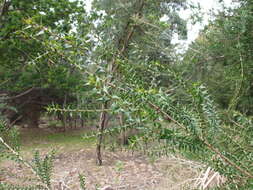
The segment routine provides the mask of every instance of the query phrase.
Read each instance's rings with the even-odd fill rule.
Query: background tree
[[[193,80],[197,81],[201,81],[205,83],[221,108],[234,110],[234,109],[250,115],[252,114],[252,59],[252,44],[251,46],[252,37],[251,33],[252,29],[252,3],[249,1],[240,1],[241,4],[239,8],[233,10],[228,8],[224,12],[220,12],[216,19],[205,28],[199,37],[190,47],[185,57],[185,62],[193,67]]]
[[[66,96],[71,96],[80,88],[82,77],[81,73],[77,71],[70,61],[70,60],[56,54],[56,49],[59,49],[66,54],[70,52],[66,42],[77,35],[72,30],[75,25],[79,23],[85,14],[83,2],[77,1],[70,1],[66,0],[58,1],[29,1],[3,0],[0,5],[1,9],[0,24],[1,29],[0,34],[0,75],[1,91],[5,91],[11,96],[28,92],[22,100],[14,99],[9,100],[9,103],[17,108],[18,114],[30,121],[31,117],[35,121],[29,122],[29,126],[36,126],[38,122],[39,114],[43,107],[53,102],[62,104]],[[60,40],[61,46],[57,47],[49,42],[51,39]],[[17,119],[17,114],[11,114],[12,121]],[[28,90],[37,88],[34,90]],[[32,108],[33,112],[30,111]]]

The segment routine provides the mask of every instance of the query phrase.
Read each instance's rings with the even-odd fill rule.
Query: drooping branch
[[[205,139],[202,137],[198,137],[207,148],[211,151],[217,155],[225,162],[229,165],[236,169],[237,170],[241,173],[248,177],[253,179],[253,175],[245,169],[244,169],[236,164],[223,154],[211,144]],[[147,101],[147,104],[153,109],[167,121],[171,121],[181,128],[184,129],[188,128],[183,124],[182,124],[171,116],[165,111],[160,107],[154,103],[149,101]],[[115,88],[118,88],[119,90],[126,91],[126,89],[118,87],[112,84],[109,85]]]

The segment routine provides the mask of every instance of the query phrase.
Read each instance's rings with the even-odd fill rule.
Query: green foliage
[[[86,180],[84,176],[80,174],[79,173],[79,178],[80,186],[81,190],[86,190]]]
[[[45,184],[47,186],[45,187],[51,188],[51,178],[53,166],[53,162],[55,154],[53,151],[51,154],[46,155],[44,159],[41,158],[38,151],[36,151],[34,155],[33,161],[34,165],[34,169],[41,180],[41,182]]]

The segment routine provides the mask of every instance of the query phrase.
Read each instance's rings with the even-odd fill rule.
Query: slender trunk
[[[68,113],[64,112],[63,113],[63,120],[62,118],[63,125],[63,129],[65,133],[66,130],[66,120],[67,122],[66,114]],[[67,98],[65,94],[63,107],[64,107],[65,109],[66,105]]]
[[[74,123],[75,129],[77,129],[77,122],[78,118],[79,117],[75,116],[75,122],[74,120],[75,125]]]
[[[126,131],[126,129],[124,127],[124,122],[123,113],[120,113],[119,116],[120,127],[122,128],[121,131],[120,137],[121,136],[120,138],[122,139],[121,145],[125,145],[129,143],[128,142]]]
[[[98,132],[97,147],[96,146],[97,159],[97,165],[101,166],[102,164],[102,157],[101,150],[103,141],[104,131],[105,127],[106,129],[107,119],[107,113],[106,111],[102,111],[100,115],[99,134]],[[102,110],[103,110],[107,109],[108,103],[109,102],[104,102],[106,103],[102,104]]]
[[[80,120],[81,118],[81,127],[84,128],[84,120],[81,116]]]

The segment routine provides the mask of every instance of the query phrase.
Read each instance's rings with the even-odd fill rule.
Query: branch
[[[33,87],[29,89],[22,93],[12,97],[4,98],[0,98],[0,100],[10,100],[18,98],[23,96],[27,94],[33,90],[36,89],[40,89],[38,88]]]
[[[56,111],[63,112],[108,112],[113,110],[110,109],[95,109],[93,110],[89,109],[85,110],[81,109],[68,109],[54,108],[48,108],[48,111],[53,111],[58,112]]]
[[[218,150],[206,141],[204,140],[202,140],[203,142],[207,147],[218,155],[227,163],[235,168],[243,174],[253,179],[253,175],[246,170],[243,169],[234,163],[228,158],[225,156]]]

